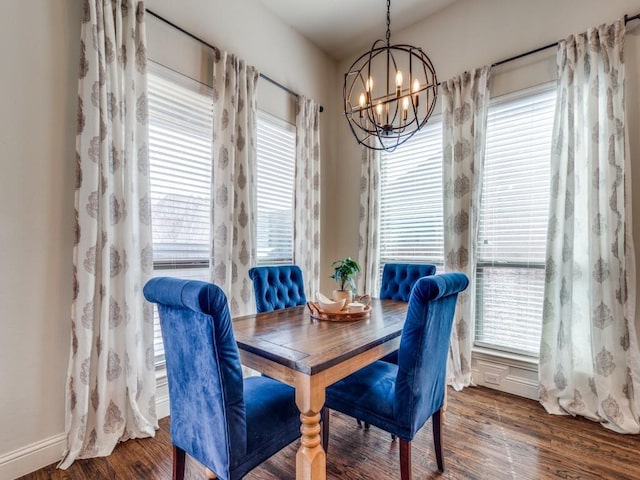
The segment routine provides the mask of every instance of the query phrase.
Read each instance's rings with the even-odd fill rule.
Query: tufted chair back
[[[466,289],[468,285],[468,278],[462,273],[454,272],[420,278],[415,284],[410,295],[405,323],[402,330],[397,365],[382,361],[376,361],[328,387],[326,391],[325,409],[322,414],[323,426],[322,441],[327,451],[329,440],[329,409],[336,410],[383,429],[400,439],[400,460],[401,480],[411,480],[411,440],[431,417],[437,468],[442,472],[444,468],[441,444],[441,413],[445,398],[447,361],[458,293]]]
[[[434,275],[436,271],[435,265],[429,264],[388,263],[384,265],[379,298],[399,301],[408,302],[413,286],[421,277]],[[397,364],[398,358],[398,354],[396,350],[386,356],[381,360],[392,363]]]
[[[225,294],[215,285],[203,282],[160,277],[151,280],[143,287],[146,300],[157,303],[165,351],[169,387],[172,442],[223,476],[228,476],[230,466],[234,461],[232,453],[242,457],[246,454],[245,408],[243,394],[243,379],[239,355],[231,326],[231,319]],[[226,448],[218,448],[212,439],[218,439],[220,445],[226,445]]]
[[[146,300],[157,304],[165,352],[170,402],[171,438],[174,450],[173,480],[184,479],[186,453],[214,472],[219,480],[238,480],[250,470],[299,437],[299,413],[294,400],[294,389],[282,383],[265,377],[243,378],[238,349],[234,336],[226,296],[218,286],[205,282],[164,277],[149,280],[143,290]]]
[[[412,291],[398,352],[398,365],[393,404],[395,418],[400,431],[411,438],[432,415],[442,407],[444,399],[448,353],[458,293],[465,290],[469,284],[467,276],[458,272],[452,272],[419,279]]]
[[[436,271],[436,266],[431,264],[416,264],[394,263],[388,263],[384,265],[379,298],[408,302],[414,284],[420,278],[426,276],[434,275]]]
[[[302,271],[297,265],[285,265],[281,266],[263,266],[251,268],[248,273],[253,282],[256,302],[257,313],[268,312],[280,309],[301,305],[305,305],[307,302],[304,290],[304,285]]]

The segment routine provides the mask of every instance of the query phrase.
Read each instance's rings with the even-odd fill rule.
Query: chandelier
[[[363,54],[354,62],[345,76],[343,95],[345,116],[354,135],[359,143],[370,149],[392,151],[407,140],[425,124],[433,111],[437,96],[437,80],[435,70],[430,60],[420,48],[404,44],[390,45],[390,0],[387,0],[386,40],[379,39],[374,42],[370,51]]]

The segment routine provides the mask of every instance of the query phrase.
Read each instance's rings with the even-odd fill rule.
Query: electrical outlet
[[[489,384],[498,385],[500,384],[500,378],[499,374],[495,373],[486,372],[485,371],[484,376],[485,383]]]

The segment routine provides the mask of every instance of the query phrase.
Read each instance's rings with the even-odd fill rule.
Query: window
[[[268,114],[259,112],[257,124],[257,174],[256,178],[257,226],[257,265],[280,265],[293,263],[294,184],[295,172],[295,152],[296,131],[294,126]]]
[[[150,183],[152,206],[152,227],[155,276],[171,276],[193,279],[208,280],[210,224],[211,145],[212,129],[212,101],[211,88],[152,63],[148,77],[149,99],[149,135]],[[156,366],[164,364],[164,350],[156,312],[154,321]]]
[[[394,262],[421,263],[432,263],[442,267],[444,261],[443,212],[442,189],[442,124],[440,119],[432,117],[422,130],[413,136],[412,140],[393,152],[385,152],[381,155],[380,174],[380,187],[379,250],[380,276],[385,263]]]
[[[541,333],[546,239],[548,211],[550,155],[555,101],[555,87],[545,86],[498,98],[491,102],[488,114],[485,161],[480,209],[476,281],[476,322],[475,345],[538,357]]]
[[[212,164],[212,142],[213,120],[211,88],[156,64],[152,64],[148,76],[149,100],[149,128],[150,182],[152,206],[152,224],[154,259],[154,276],[170,276],[209,281],[209,267]],[[293,222],[296,131],[294,126],[260,111],[257,123],[257,264],[293,264]],[[164,365],[164,351],[158,317],[155,310],[154,324],[155,360],[157,368]]]

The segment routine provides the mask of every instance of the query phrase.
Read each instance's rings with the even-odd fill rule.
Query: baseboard
[[[50,437],[41,441],[26,446],[4,455],[0,456],[0,479],[14,479],[50,465],[59,461],[66,447],[66,435],[62,433]]]
[[[475,351],[472,357],[472,377],[475,384],[498,390],[504,392],[535,400],[539,399],[538,386],[538,371],[536,363],[517,360],[513,358],[502,357],[484,353],[478,355]]]

